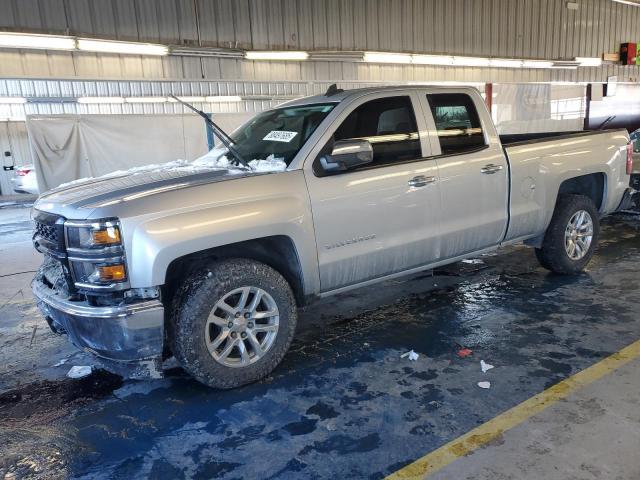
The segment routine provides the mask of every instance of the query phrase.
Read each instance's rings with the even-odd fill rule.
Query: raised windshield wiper
[[[188,103],[181,100],[177,97],[173,95],[168,96],[172,98],[194,112],[201,116],[212,129],[227,149],[237,161],[249,170],[254,170],[249,164],[235,148],[233,145],[233,140],[214,122],[211,119],[207,114]]]

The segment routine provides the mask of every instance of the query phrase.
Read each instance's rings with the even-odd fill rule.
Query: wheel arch
[[[173,260],[169,265],[166,272],[165,283],[163,287],[163,297],[166,301],[171,302],[180,282],[196,269],[201,268],[207,263],[222,259],[235,258],[244,258],[262,262],[278,271],[287,281],[291,287],[298,306],[303,306],[308,302],[305,293],[304,277],[300,259],[294,241],[286,235],[276,235],[243,241],[193,252]]]
[[[566,179],[560,184],[556,198],[556,205],[559,198],[564,194],[568,194],[583,195],[591,199],[599,212],[604,208],[606,193],[607,177],[605,172],[595,172]]]

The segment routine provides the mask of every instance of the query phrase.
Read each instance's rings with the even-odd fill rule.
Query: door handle
[[[503,169],[503,165],[488,164],[481,168],[481,173],[486,174],[494,174]]]
[[[436,182],[436,177],[434,176],[429,176],[419,175],[415,177],[408,181],[409,186],[412,187],[422,187],[428,185],[428,184]]]

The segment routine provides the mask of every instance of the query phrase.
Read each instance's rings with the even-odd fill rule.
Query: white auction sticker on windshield
[[[267,134],[263,139],[265,141],[270,141],[283,142],[288,143],[296,136],[298,132],[286,131],[276,131],[274,130]]]

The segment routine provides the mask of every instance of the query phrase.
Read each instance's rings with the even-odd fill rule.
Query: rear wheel
[[[542,247],[536,250],[536,255],[542,266],[556,273],[563,274],[574,274],[582,271],[592,258],[599,238],[599,226],[598,213],[592,200],[588,197],[581,195],[560,195],[551,222],[545,234]]]
[[[174,355],[185,370],[201,382],[211,387],[224,389],[237,387],[260,379],[267,375],[279,364],[289,347],[295,331],[297,316],[295,301],[290,285],[276,270],[262,263],[246,259],[229,259],[213,263],[207,268],[197,272],[185,281],[177,295],[174,303],[171,338]]]

